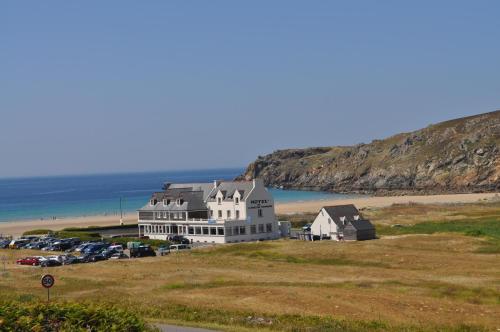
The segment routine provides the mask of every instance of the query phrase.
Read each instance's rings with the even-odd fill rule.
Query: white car
[[[114,250],[120,253],[124,252],[123,251],[123,246],[121,245],[112,245],[108,247],[107,250],[110,251]]]
[[[50,256],[49,256],[44,257],[48,260],[55,260],[61,263],[63,262],[63,259],[61,255],[52,255]]]
[[[48,260],[47,257],[41,256],[32,256],[38,259],[40,263],[44,261]]]

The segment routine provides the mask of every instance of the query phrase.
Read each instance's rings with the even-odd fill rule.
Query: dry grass
[[[226,245],[163,257],[104,262],[47,269],[57,278],[52,294],[58,300],[115,302],[136,310],[150,319],[181,321],[213,326],[232,331],[253,326],[255,317],[265,317],[264,321],[255,323],[258,329],[302,331],[311,326],[310,331],[335,330],[329,320],[348,320],[340,325],[339,330],[377,330],[398,329],[417,330],[454,329],[463,331],[478,329],[497,330],[500,326],[500,254],[480,254],[475,251],[485,241],[481,238],[452,234],[386,236],[379,240],[354,243],[342,243],[323,241],[314,243],[289,240],[268,242]],[[33,252],[1,250],[0,255],[7,256],[6,272],[0,272],[0,291],[3,297],[25,300],[44,298],[45,292],[39,285],[39,277],[44,271],[40,268],[17,266],[13,263],[16,258]],[[440,208],[416,206],[396,206],[380,210],[365,211],[378,223],[401,223],[397,214],[416,222],[432,219],[464,218],[469,213],[474,214],[484,208],[483,215],[496,215],[500,206],[471,205]],[[295,326],[285,323],[288,318]]]

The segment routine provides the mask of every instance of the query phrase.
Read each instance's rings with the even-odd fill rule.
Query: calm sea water
[[[120,210],[120,197],[122,201],[122,208],[124,212],[132,212],[146,204],[152,191],[160,191],[164,182],[188,183],[193,182],[210,182],[215,179],[230,180],[242,173],[243,169],[219,169],[217,170],[180,171],[119,174],[44,177],[0,179],[0,221],[35,219],[49,219],[53,217],[62,218],[72,216],[105,215],[118,215]],[[347,195],[320,192],[290,191],[270,189],[276,202],[283,202],[302,201],[324,199],[339,199],[351,197]]]

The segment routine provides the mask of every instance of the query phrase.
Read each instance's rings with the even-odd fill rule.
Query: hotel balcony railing
[[[155,218],[153,219],[143,219],[139,218],[139,221],[145,222],[162,223],[166,222],[170,223],[174,223],[187,224],[191,223],[196,224],[194,223],[211,224],[223,224],[227,222],[243,221],[247,221],[244,219],[207,219],[199,218],[179,219]]]

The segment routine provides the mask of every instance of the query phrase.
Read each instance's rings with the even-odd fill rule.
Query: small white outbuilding
[[[326,206],[320,210],[311,227],[311,232],[314,238],[319,239],[341,240],[344,236],[343,232],[345,227],[351,222],[360,220],[360,214],[357,208],[353,204],[346,205]]]

